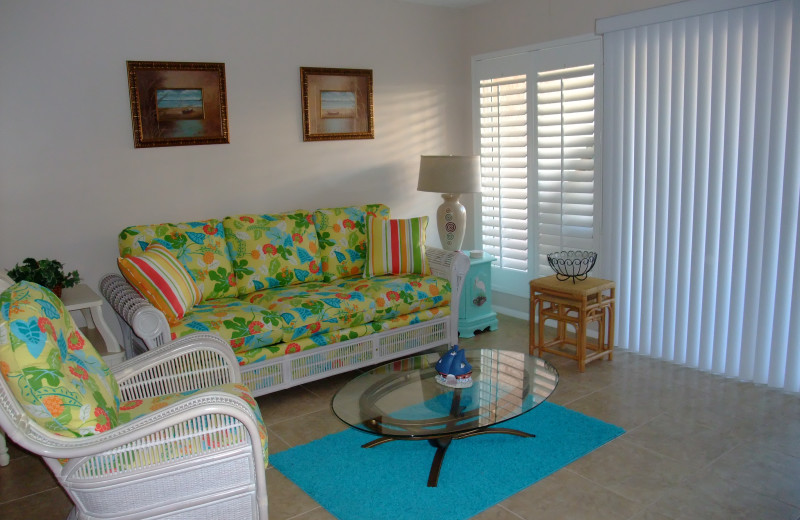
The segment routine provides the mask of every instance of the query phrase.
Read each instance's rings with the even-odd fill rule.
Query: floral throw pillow
[[[61,436],[80,437],[104,432],[118,425],[119,389],[105,362],[79,330],[61,301],[49,290],[31,282],[19,282],[0,295],[0,372],[18,401],[32,419],[46,429]]]

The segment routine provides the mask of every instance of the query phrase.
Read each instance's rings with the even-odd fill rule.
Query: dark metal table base
[[[451,441],[484,434],[508,434],[528,438],[536,437],[535,435],[513,429],[505,428],[485,428],[477,430],[427,439],[430,444],[437,448],[434,456],[429,474],[427,485],[429,487],[437,487],[438,483],[439,475],[444,457]],[[398,440],[414,440],[409,438],[404,439],[392,437],[381,437],[362,445],[363,448],[369,448],[393,441]]]

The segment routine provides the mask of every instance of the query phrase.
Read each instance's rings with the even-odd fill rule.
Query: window
[[[483,250],[498,258],[497,265],[504,269],[528,272],[528,200],[527,178],[528,174],[527,143],[527,86],[526,75],[507,77],[480,81],[480,145],[482,192],[482,208],[481,217]]]
[[[594,64],[577,67],[541,72],[537,78],[537,177],[538,199],[538,274],[549,273],[550,269],[546,254],[564,250],[594,250],[594,215],[595,211],[594,182],[594,149],[595,119]]]
[[[493,282],[494,290],[527,297],[529,279],[552,274],[545,255],[551,252],[565,250],[597,250],[599,223],[599,184],[595,169],[595,144],[599,113],[597,103],[602,47],[598,38],[579,41],[557,42],[548,47],[517,50],[473,59],[473,79],[476,90],[476,147],[481,157],[482,193],[479,211],[481,247],[495,257]]]

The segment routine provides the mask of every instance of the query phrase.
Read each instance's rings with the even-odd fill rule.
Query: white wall
[[[136,0],[0,0],[0,267],[8,269],[26,256],[58,258],[94,287],[102,274],[116,270],[116,236],[127,225],[203,219],[247,212],[267,212],[377,202],[389,204],[395,216],[435,215],[439,195],[416,192],[419,155],[470,152],[469,61],[463,53],[462,17],[453,17],[452,10],[388,0]],[[225,62],[231,144],[134,150],[125,60]],[[374,73],[375,140],[302,143],[299,66],[370,68]],[[438,243],[434,224],[430,226],[432,243]]]
[[[471,153],[470,56],[594,32],[594,19],[670,3],[664,0],[501,0],[465,9],[440,8],[389,0],[69,0],[0,0],[0,268],[9,268],[27,256],[58,258],[94,286],[102,274],[116,270],[116,235],[127,225],[219,217],[231,214],[378,202],[388,203],[396,216],[431,215],[429,243],[438,244],[434,221],[439,195],[415,192],[419,154]],[[226,66],[231,144],[134,150],[133,146],[125,60],[192,61],[224,62]],[[373,68],[376,136],[374,140],[303,143],[300,111],[299,66]],[[527,314],[527,301],[497,295],[494,303]],[[463,247],[475,247],[470,233]]]
[[[499,51],[582,35],[594,33],[596,19],[603,18],[659,6],[675,2],[675,0],[497,0],[467,9],[465,30],[470,36],[463,50],[469,56]]]

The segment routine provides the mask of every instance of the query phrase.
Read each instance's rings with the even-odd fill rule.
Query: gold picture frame
[[[229,143],[226,84],[224,63],[161,62],[147,61],[127,61],[127,69],[134,141],[135,148]]]
[[[374,139],[373,94],[373,75],[371,69],[350,69],[307,67],[300,67],[301,85],[303,136],[304,141],[348,140],[355,139]]]

